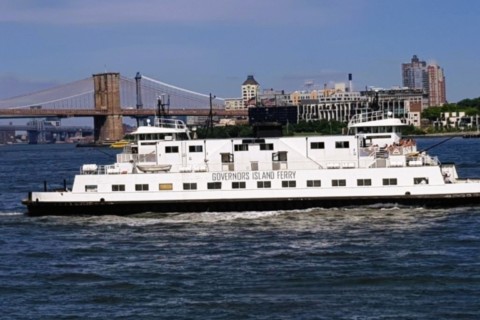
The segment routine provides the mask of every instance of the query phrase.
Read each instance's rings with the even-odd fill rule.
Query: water
[[[300,211],[142,215],[127,217],[27,217],[20,202],[30,189],[42,190],[44,180],[63,186],[63,178],[71,177],[83,163],[110,164],[114,150],[78,148],[68,145],[45,146],[2,146],[0,152],[0,318],[5,319],[206,319],[479,319],[480,312],[480,208],[470,207],[443,209],[362,207],[354,209],[313,209]],[[456,161],[461,176],[480,177],[479,139],[455,138],[431,150],[445,162]],[[420,148],[426,148],[444,139],[420,139]]]

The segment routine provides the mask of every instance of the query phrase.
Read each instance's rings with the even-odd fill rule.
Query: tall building
[[[425,61],[420,61],[415,54],[412,58],[410,63],[402,63],[402,70],[403,86],[412,89],[421,89],[428,93],[428,84],[427,69],[427,65]]]
[[[442,68],[434,64],[430,64],[427,68],[429,88],[429,106],[443,106],[446,102],[446,93],[445,78],[444,73]]]
[[[254,105],[256,104],[256,100],[258,96],[260,87],[259,83],[255,80],[253,75],[248,75],[246,80],[243,82],[242,87],[242,98],[244,106]]]
[[[446,102],[446,90],[444,73],[442,68],[435,64],[428,64],[424,61],[421,61],[415,54],[412,58],[410,63],[402,63],[402,72],[403,86],[412,89],[422,89],[428,96],[428,106],[443,106]]]

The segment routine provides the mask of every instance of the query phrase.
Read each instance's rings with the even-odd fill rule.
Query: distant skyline
[[[120,72],[124,76],[134,78],[137,71],[150,77],[184,88],[225,98],[241,97],[240,86],[247,76],[252,73],[263,89],[271,88],[290,91],[305,89],[305,82],[311,80],[320,88],[325,83],[348,82],[348,72],[353,74],[354,90],[362,90],[368,86],[388,88],[402,85],[401,64],[409,61],[414,54],[428,62],[436,62],[445,71],[448,102],[457,102],[462,99],[480,97],[480,66],[478,37],[480,9],[479,1],[415,0],[390,1],[380,0],[346,0],[342,1],[320,0],[136,0],[62,0],[2,0],[0,4],[0,37],[2,41],[0,52],[0,99],[11,97],[86,78],[104,71]]]

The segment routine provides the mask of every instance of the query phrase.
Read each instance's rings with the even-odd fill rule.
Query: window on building
[[[287,151],[280,151],[276,153],[273,153],[272,155],[272,161],[287,161]]]
[[[248,144],[235,144],[234,147],[234,151],[248,151]]]
[[[344,148],[349,148],[349,141],[336,141],[335,143],[335,147],[339,149]]]
[[[224,163],[233,163],[234,161],[234,155],[231,153],[223,153],[219,154],[221,155],[221,162]]]
[[[325,146],[324,142],[311,142],[310,146],[312,150],[313,149],[324,149],[325,147]]]
[[[332,182],[332,187],[342,187],[346,186],[346,180],[344,179],[333,179]]]
[[[191,145],[193,146],[189,146],[189,152],[193,153],[194,152],[203,152],[203,146],[201,145]]]
[[[285,180],[287,181],[282,181],[282,188],[295,188],[296,186],[296,181],[292,180]]]
[[[183,189],[186,190],[196,190],[197,188],[197,183],[183,183]]]
[[[271,181],[257,181],[257,188],[271,188]]]
[[[260,149],[261,151],[270,150],[274,150],[274,146],[273,143],[261,143],[260,145]]]
[[[116,185],[112,185],[112,191],[117,192],[121,191],[125,191],[125,185],[121,184],[114,184]]]
[[[397,179],[395,178],[384,178],[383,181],[383,185],[387,186],[390,185],[397,185]]]
[[[357,186],[371,186],[371,179],[357,179]]]
[[[179,151],[179,150],[178,146],[166,146],[165,149],[165,153],[178,153]]]
[[[232,182],[232,189],[245,189],[246,187],[246,183],[243,181],[239,182]]]
[[[210,182],[208,183],[207,184],[207,189],[221,189],[221,182]]]
[[[136,184],[135,187],[135,191],[148,191],[149,189],[149,185],[147,184]]]
[[[307,180],[307,187],[321,187],[321,180]]]

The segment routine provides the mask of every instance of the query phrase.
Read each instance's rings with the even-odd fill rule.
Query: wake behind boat
[[[151,125],[142,126],[132,133],[133,142],[126,145],[112,165],[84,164],[76,176],[71,190],[31,192],[24,202],[30,215],[74,215],[131,214],[145,212],[251,211],[297,209],[313,207],[333,207],[385,203],[421,206],[458,206],[480,203],[480,180],[459,178],[454,164],[441,163],[425,151],[418,150],[414,140],[402,138],[400,132],[405,123],[382,112],[355,115],[349,122],[349,135],[296,137],[267,137],[199,140],[191,139],[189,130],[183,121],[159,118]]]

